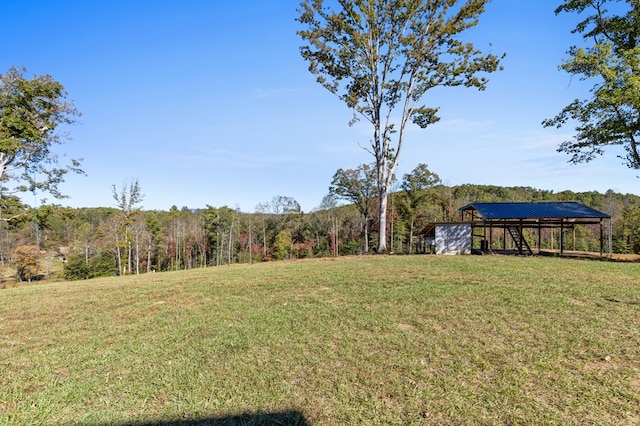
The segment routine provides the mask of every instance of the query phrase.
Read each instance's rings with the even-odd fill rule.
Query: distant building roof
[[[610,218],[610,215],[604,213],[586,206],[577,202],[502,202],[490,203],[481,202],[477,203],[471,203],[459,209],[463,212],[474,210],[487,220],[498,219],[533,219],[544,218],[548,219],[552,218],[559,219],[577,219]]]

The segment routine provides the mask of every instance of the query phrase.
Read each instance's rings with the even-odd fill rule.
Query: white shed
[[[471,254],[472,244],[472,228],[470,223],[439,223],[435,225],[435,254]]]

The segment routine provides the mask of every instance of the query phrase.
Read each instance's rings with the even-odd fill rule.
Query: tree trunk
[[[127,266],[128,274],[132,274],[132,269],[133,271],[132,264],[132,245],[130,241],[128,241],[127,254]]]
[[[230,265],[231,264],[233,239],[233,227],[234,223],[233,222],[233,217],[232,220],[229,232],[228,259],[228,265]]]
[[[369,245],[369,220],[368,216],[365,216],[364,219],[364,254],[368,253]]]
[[[378,245],[378,253],[381,254],[387,253],[387,231],[386,233],[387,211],[388,195],[386,189],[379,189],[379,222]]]
[[[266,258],[267,254],[267,250],[266,237],[266,224],[264,218],[263,219],[263,254]]]
[[[135,259],[136,275],[139,275],[140,271],[139,267],[140,263],[140,256],[139,249],[139,245],[136,241],[135,248]]]
[[[216,266],[220,266],[221,264],[222,254],[223,250],[221,236],[221,232],[217,230],[216,235],[217,246],[216,251]]]
[[[339,255],[339,227],[338,220],[336,217],[335,221],[336,225],[335,226],[335,257],[337,258]]]
[[[118,268],[119,273],[122,277],[123,274],[122,265],[121,251],[119,245],[116,245],[116,249]]]
[[[410,227],[409,241],[408,254],[412,254],[413,244],[413,234],[414,224],[414,220],[412,217]]]
[[[394,198],[392,193],[391,198],[391,213],[390,234],[390,245],[389,249],[392,254],[394,251],[394,219],[395,215],[394,206]]]
[[[252,261],[252,223],[250,220],[249,225],[249,262],[250,264],[254,263]]]

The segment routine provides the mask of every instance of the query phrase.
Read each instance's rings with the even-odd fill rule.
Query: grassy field
[[[470,256],[441,257],[427,256],[370,257],[257,264],[96,280],[36,285],[0,290],[0,424],[88,424],[92,425],[175,424],[272,424],[329,425],[342,424],[395,424],[472,425],[481,424],[634,425],[640,423],[640,264],[530,257]]]

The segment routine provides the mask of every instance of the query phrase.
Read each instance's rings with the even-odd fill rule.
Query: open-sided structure
[[[468,204],[460,209],[461,221],[456,224],[468,224],[472,230],[469,244],[461,242],[447,242],[445,246],[438,247],[438,241],[434,239],[436,252],[447,252],[441,247],[452,246],[466,246],[477,247],[484,252],[494,250],[496,245],[494,239],[496,235],[501,236],[497,239],[502,243],[501,249],[506,250],[506,244],[508,240],[512,240],[514,249],[520,254],[533,254],[532,246],[527,239],[537,238],[536,246],[540,251],[543,230],[558,231],[559,241],[557,247],[562,254],[564,247],[565,231],[575,230],[577,225],[586,226],[599,226],[600,246],[600,255],[604,250],[605,224],[607,224],[608,252],[611,248],[611,223],[609,215],[576,202],[509,202],[489,203],[482,202]],[[427,227],[427,239],[438,234],[438,227],[448,225],[435,223]],[[480,239],[479,244],[474,244],[475,239]],[[526,229],[533,230],[525,233]]]
[[[564,231],[574,229],[576,225],[600,225],[600,253],[603,254],[604,240],[605,220],[608,220],[610,228],[610,216],[606,214],[576,202],[522,202],[520,203],[474,203],[466,205],[460,209],[463,221],[469,220],[475,230],[482,228],[484,232],[480,236],[474,231],[474,236],[481,237],[484,242],[481,246],[491,247],[492,230],[496,228],[503,230],[505,237],[508,233],[520,254],[532,254],[532,250],[523,233],[524,228],[537,230],[538,243],[536,247],[541,247],[541,229],[558,229],[560,238],[559,249],[562,254],[564,245],[563,243]],[[502,238],[503,242],[506,243],[507,238]],[[607,232],[610,239],[611,233]]]

